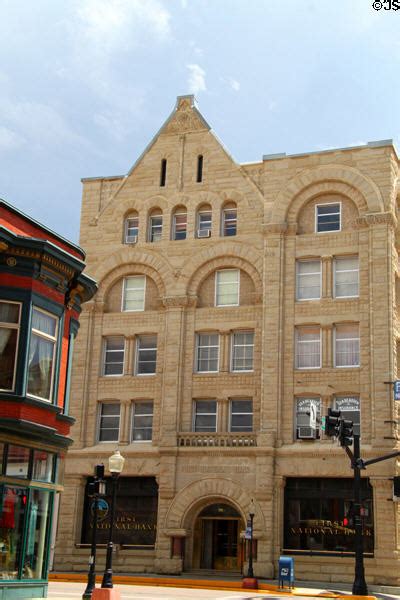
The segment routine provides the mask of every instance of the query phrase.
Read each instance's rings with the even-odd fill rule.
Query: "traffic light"
[[[330,408],[328,410],[328,415],[322,419],[322,429],[328,437],[337,437],[339,433],[341,412]]]
[[[341,447],[347,447],[353,445],[353,421],[341,418],[339,426],[339,434],[338,436]]]

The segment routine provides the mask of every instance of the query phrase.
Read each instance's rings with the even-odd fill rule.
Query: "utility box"
[[[283,589],[285,582],[290,588],[294,587],[294,560],[292,557],[282,556],[279,558],[278,569],[278,573],[279,587]]]

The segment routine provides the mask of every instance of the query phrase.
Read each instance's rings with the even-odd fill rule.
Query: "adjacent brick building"
[[[176,573],[198,569],[242,570],[247,560],[243,534],[253,498],[255,505],[255,573],[272,578],[281,554],[295,555],[297,579],[352,580],[354,569],[354,531],[342,525],[352,506],[352,472],[345,451],[324,437],[319,420],[329,407],[338,407],[360,427],[363,457],[376,457],[398,447],[397,409],[389,382],[397,378],[398,326],[398,160],[392,141],[372,142],[363,146],[297,155],[270,155],[255,163],[237,164],[219,142],[189,96],[181,96],[173,112],[127,175],[84,179],[81,234],[90,273],[100,282],[97,297],[86,304],[81,318],[82,332],[76,347],[70,411],[78,418],[73,430],[75,443],[66,460],[66,489],[61,502],[55,569],[83,570],[87,563],[90,534],[90,503],[84,491],[96,463],[107,458],[118,445],[126,460],[117,503],[115,571]],[[399,511],[392,499],[392,477],[398,472],[395,459],[364,470],[362,487],[367,581],[399,585]],[[109,498],[104,499],[99,527],[100,543],[107,539]]]
[[[72,440],[69,436],[71,424],[75,421],[69,414],[69,389],[73,344],[79,328],[78,321],[82,302],[91,298],[96,290],[95,281],[83,274],[85,256],[83,250],[32,219],[4,201],[0,201],[0,598],[20,598],[43,597],[47,595],[47,578],[50,548],[54,538],[52,528],[57,497],[62,488],[63,458]]]

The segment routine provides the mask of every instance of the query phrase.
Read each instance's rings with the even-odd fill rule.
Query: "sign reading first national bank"
[[[154,546],[156,538],[158,498],[158,487],[154,477],[121,477],[118,482],[118,487],[114,521],[113,538],[114,543],[130,546]],[[107,484],[107,495],[99,500],[97,526],[97,544],[107,544],[110,526],[110,515],[111,489]],[[93,515],[94,501],[85,494],[85,505],[82,529],[82,543],[90,543],[91,539],[94,519]]]

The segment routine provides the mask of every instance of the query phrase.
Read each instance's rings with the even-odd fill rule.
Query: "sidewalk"
[[[220,590],[236,592],[244,590],[241,576],[218,577],[214,575],[200,577],[196,574],[184,573],[183,575],[167,576],[152,574],[131,575],[125,574],[113,574],[114,583],[120,585],[129,585],[191,588],[196,589]],[[289,587],[279,588],[278,581],[258,579],[258,593],[274,596],[280,595],[289,596],[328,598],[361,598],[365,600],[369,598],[374,598],[373,594],[378,593],[387,595],[400,596],[400,588],[396,587],[370,585],[368,589],[370,596],[353,596],[351,592],[352,584],[314,582],[302,581],[297,583],[296,587],[290,589]],[[84,573],[54,573],[49,573],[49,581],[70,582],[86,582],[88,576]],[[96,582],[101,583],[102,575],[97,575]],[[250,592],[257,594],[257,589]]]

